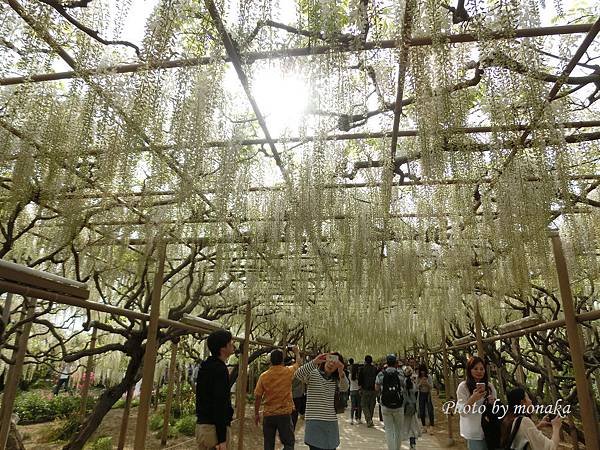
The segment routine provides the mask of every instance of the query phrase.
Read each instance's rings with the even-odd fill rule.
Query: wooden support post
[[[173,393],[174,385],[177,352],[178,346],[178,342],[173,342],[172,346],[170,362],[168,376],[168,381],[167,394],[164,413],[163,427],[161,435],[161,446],[165,446],[167,442],[170,416]]]
[[[446,393],[446,401],[449,401],[454,398],[453,386],[450,380],[448,362],[448,357],[446,339],[445,324],[443,318],[441,322],[442,342],[442,364],[443,370],[444,382]],[[447,420],[447,431],[448,435],[447,446],[449,447],[454,445],[453,433],[452,426],[452,414],[450,410],[446,416]]]
[[[245,328],[245,333],[242,352],[242,358],[239,364],[237,387],[239,392],[237,410],[237,417],[239,421],[238,446],[238,450],[244,450],[244,424],[246,401],[247,377],[248,360],[251,325],[251,315],[252,311],[251,302],[248,302],[246,307]]]
[[[27,345],[32,325],[32,321],[27,321],[22,327],[15,337],[16,350],[13,352],[12,357],[14,364],[10,366],[2,400],[2,405],[0,409],[0,450],[6,447],[11,424],[11,418],[19,381],[21,377],[24,360],[26,355]],[[29,299],[24,297],[23,309],[21,315],[21,320],[32,318],[35,312],[37,299]]]
[[[555,405],[559,397],[558,389],[557,389],[551,361],[548,356],[544,354],[543,357],[543,361],[544,369],[546,373],[548,380],[547,384],[551,400]],[[574,450],[578,450],[578,440],[575,433],[575,440],[572,442]],[[543,332],[540,332],[542,338],[547,335],[547,331]],[[563,437],[561,428],[561,441]],[[572,425],[572,422],[569,423]]]
[[[182,406],[183,384],[188,382],[187,377],[187,372],[184,366],[183,368],[179,367],[177,371],[177,374],[179,381],[177,385],[177,395],[176,393],[177,401],[177,407],[180,415],[182,410]],[[193,390],[195,393],[195,383],[193,386]]]
[[[142,382],[140,394],[140,404],[138,409],[138,413],[134,445],[134,450],[145,450],[148,420],[152,389],[154,382],[154,375],[157,353],[157,340],[158,322],[160,310],[160,304],[166,249],[166,245],[163,241],[158,244],[158,258],[153,282],[153,286],[150,310],[150,320],[148,326],[146,346],[144,356]]]
[[[7,292],[6,298],[3,309],[2,316],[2,321],[5,326],[10,322],[10,313],[11,311],[13,294],[9,292],[8,294]]]
[[[85,418],[87,402],[89,391],[91,373],[93,372],[93,356],[94,355],[90,354],[87,359],[85,374],[81,393],[81,397],[80,416],[82,420]],[[90,351],[94,352],[97,338],[97,329],[94,325],[93,329],[90,344]]]
[[[485,352],[483,344],[481,328],[481,320],[479,304],[479,298],[477,295],[475,298],[474,307],[475,325],[475,329],[477,345],[477,354],[481,359],[485,358]]]
[[[513,351],[517,356],[515,360],[516,368],[516,380],[521,386],[525,386],[526,382],[525,374],[522,366],[520,363],[521,357],[521,353],[520,346],[518,338],[511,338],[511,346]]]
[[[506,393],[505,386],[504,378],[502,370],[503,370],[503,366],[497,366],[496,369],[496,373],[498,382],[497,391],[499,393],[500,397],[501,400],[506,403],[507,399]]]
[[[586,376],[583,355],[582,343],[580,332],[576,319],[566,261],[563,251],[562,244],[558,233],[554,233],[551,238],[557,271],[567,334],[575,377],[577,394],[586,442],[586,450],[600,450],[600,439],[598,429],[598,425],[595,419],[595,410]]]
[[[132,399],[135,388],[135,382],[134,385],[127,391],[126,400],[123,412],[120,431],[118,443],[117,450],[123,450],[126,442],[128,424],[129,420],[130,410]]]

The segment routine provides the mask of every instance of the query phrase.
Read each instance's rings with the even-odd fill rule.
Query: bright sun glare
[[[309,93],[305,82],[300,78],[291,74],[285,74],[275,69],[261,73],[254,81],[252,90],[261,112],[265,117],[270,133],[275,137],[285,134],[292,134],[297,132],[308,104]]]

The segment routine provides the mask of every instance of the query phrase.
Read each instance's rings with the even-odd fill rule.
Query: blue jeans
[[[467,440],[467,444],[468,450],[488,450],[487,445],[485,440]]]
[[[350,391],[351,403],[351,420],[360,420],[362,415],[360,391],[356,390],[357,391]]]
[[[401,450],[402,435],[403,411],[401,407],[396,409],[387,409],[382,412],[385,429],[385,435],[386,437],[388,450]]]

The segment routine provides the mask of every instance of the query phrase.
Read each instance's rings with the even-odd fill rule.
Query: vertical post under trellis
[[[251,329],[251,302],[248,302],[246,307],[245,328],[245,332],[242,353],[242,358],[240,362],[238,373],[238,385],[239,393],[237,409],[237,417],[239,421],[238,446],[238,450],[244,450],[244,425],[246,401],[247,375],[250,333]]]
[[[7,294],[3,309],[2,316],[2,321],[5,326],[10,322],[10,311],[11,313],[12,300],[13,294],[9,292]]]
[[[82,419],[85,417],[87,404],[87,400],[89,392],[90,380],[91,374],[93,370],[93,355],[94,354],[90,354],[87,359],[85,374],[81,394],[81,398],[80,415]],[[90,351],[93,353],[95,349],[97,337],[97,329],[94,325],[93,329],[90,344]]]
[[[477,354],[481,359],[485,358],[485,352],[482,339],[481,322],[480,308],[479,301],[479,297],[476,295],[474,305],[474,312],[475,330],[477,345]]]
[[[568,271],[560,237],[558,233],[553,233],[551,237],[561,296],[567,334],[575,377],[577,394],[586,442],[586,450],[600,450],[600,441],[597,422],[595,420],[595,413],[591,394],[586,376],[581,337],[579,327],[576,320]]]
[[[157,336],[161,294],[164,270],[164,266],[166,250],[166,244],[162,240],[158,245],[158,257],[155,274],[153,282],[153,286],[150,310],[150,320],[148,326],[146,346],[144,356],[142,381],[134,445],[134,450],[145,450],[145,446],[152,388],[154,383],[154,375],[157,353]]]
[[[172,346],[170,362],[168,376],[168,381],[167,394],[164,413],[163,426],[161,437],[161,445],[165,446],[167,441],[168,435],[169,423],[172,401],[174,384],[177,352],[178,346],[178,342],[173,342]]]
[[[511,346],[514,354],[516,354],[516,358],[515,362],[516,368],[516,379],[519,384],[520,385],[524,386],[526,382],[525,374],[522,366],[520,362],[521,358],[521,350],[519,340],[519,338],[510,338]]]
[[[16,348],[13,352],[12,356],[15,362],[10,366],[2,400],[2,405],[0,409],[0,449],[5,449],[10,431],[12,413],[17,391],[18,384],[21,377],[24,360],[26,355],[27,345],[33,321],[29,320],[23,324],[21,330],[16,332],[15,341]],[[29,299],[24,297],[23,309],[21,315],[21,320],[30,319],[34,316],[37,299]]]
[[[444,379],[445,388],[446,392],[446,401],[449,401],[454,398],[453,392],[453,388],[452,384],[450,380],[448,362],[448,356],[446,338],[445,324],[443,318],[441,321],[442,345],[442,367]],[[453,433],[452,426],[452,414],[450,410],[446,416],[447,420],[447,430],[448,436],[447,447],[454,445]]]
[[[130,411],[131,404],[133,395],[135,388],[135,382],[134,385],[129,388],[127,392],[125,404],[123,412],[120,431],[118,443],[117,450],[123,450],[126,442],[127,431],[129,419]]]

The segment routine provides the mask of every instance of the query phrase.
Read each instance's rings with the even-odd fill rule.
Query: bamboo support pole
[[[213,64],[215,59],[211,57],[200,57],[174,60],[158,60],[127,64],[121,64],[100,68],[94,68],[23,76],[7,77],[0,79],[0,86],[38,82],[42,82],[93,76],[111,76],[115,74],[132,73],[164,69],[192,67]],[[259,60],[267,60],[325,54],[385,49],[393,49],[397,47],[397,40],[383,40],[374,42],[367,42],[357,47],[357,43],[353,41],[333,46],[319,46],[300,48],[295,48],[258,52],[248,52],[239,56],[248,63]],[[543,36],[576,34],[587,33],[592,28],[593,24],[580,24],[533,28],[527,28],[487,33],[485,38],[493,40]],[[480,39],[477,35],[469,33],[443,34],[436,36],[436,42],[445,42],[449,44],[475,42]],[[410,38],[410,46],[423,46],[432,45],[433,39],[430,35]],[[231,62],[229,57],[224,57],[223,62]]]
[[[90,382],[91,375],[94,369],[93,367],[94,361],[93,354],[90,354],[87,359],[85,374],[81,394],[81,403],[79,412],[82,419],[85,418],[87,404],[87,400],[89,392]],[[97,337],[97,329],[94,325],[90,342],[90,351],[92,352],[95,350]]]
[[[443,318],[441,321],[442,349],[443,354],[442,359],[442,366],[443,370],[444,382],[446,393],[446,402],[454,398],[454,394],[453,392],[449,374],[448,359],[447,347],[446,342],[446,337],[445,324]],[[452,413],[450,412],[446,415],[447,423],[447,434],[448,432],[447,446],[450,447],[454,445],[453,433],[452,426]]]
[[[474,303],[474,314],[475,330],[478,356],[483,359],[485,356],[485,352],[483,344],[481,328],[481,318],[480,311],[479,296],[476,296]]]
[[[551,237],[559,284],[567,334],[575,377],[577,394],[586,442],[586,450],[600,450],[600,443],[598,425],[595,419],[595,409],[586,376],[580,332],[576,318],[567,266],[559,234],[555,232]]]
[[[154,380],[154,375],[157,353],[157,335],[159,322],[160,304],[162,286],[166,251],[166,245],[163,241],[158,244],[158,255],[157,266],[154,278],[150,310],[150,320],[148,326],[146,345],[143,364],[143,371],[142,382],[135,437],[134,450],[144,450],[147,432],[147,428],[152,388]]]
[[[31,320],[24,323],[20,331],[15,338],[16,349],[13,353],[14,364],[10,366],[4,390],[0,412],[0,449],[5,449],[10,431],[14,402],[16,397],[18,386],[21,376],[27,348],[28,341],[32,325]],[[35,310],[37,299],[29,299],[25,297],[21,316],[21,320],[33,317]]]
[[[236,417],[239,419],[238,450],[244,450],[244,423],[246,403],[247,375],[250,334],[251,330],[252,308],[250,300],[246,306],[245,329],[245,337],[242,352],[242,358],[239,366],[237,387],[239,392]]]
[[[168,381],[167,394],[164,412],[163,425],[161,436],[161,446],[165,446],[167,442],[168,436],[169,423],[170,417],[176,371],[176,361],[178,346],[178,342],[173,342],[172,345],[170,362],[168,376]]]
[[[120,430],[118,443],[117,450],[123,450],[125,446],[127,435],[127,431],[129,420],[130,411],[132,400],[133,395],[135,388],[135,382],[134,385],[129,388],[127,392],[125,404],[122,417]]]

